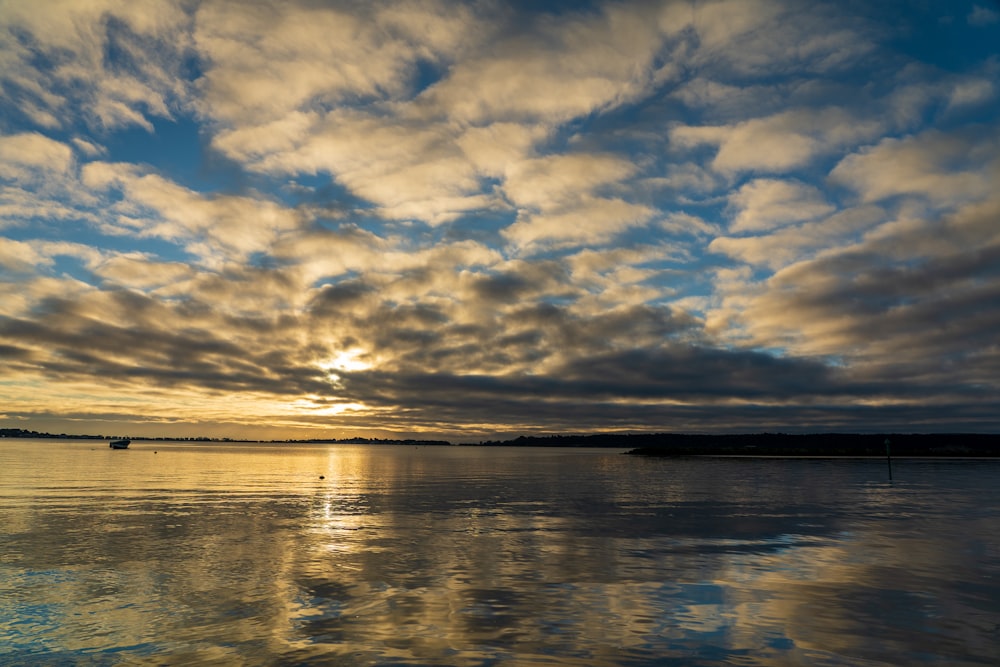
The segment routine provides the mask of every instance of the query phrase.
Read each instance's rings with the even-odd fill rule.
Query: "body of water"
[[[588,665],[997,665],[1000,656],[1000,460],[896,460],[890,484],[884,460],[714,458],[649,459],[607,450],[389,446],[212,444],[135,442],[128,451],[113,451],[100,441],[0,440],[0,664],[147,665]]]

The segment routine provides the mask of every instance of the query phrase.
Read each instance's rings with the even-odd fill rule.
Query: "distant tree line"
[[[440,445],[449,446],[454,444],[448,441],[441,440],[405,439],[387,439],[356,437],[351,438],[327,439],[286,440],[282,442],[294,443],[337,444],[361,444],[384,445],[404,445],[425,446]]]
[[[631,454],[657,456],[737,455],[774,456],[885,456],[887,439],[892,456],[949,456],[1000,457],[1000,434],[941,433],[879,434],[835,433],[802,434],[766,433],[738,434],[630,433],[609,433],[569,435],[522,436],[511,439],[482,441],[477,445],[487,446],[560,447],[596,447],[629,449]],[[428,446],[454,444],[446,440],[352,438],[269,441],[273,443],[393,445]],[[51,434],[17,428],[2,428],[0,437],[19,438],[112,439],[121,436]],[[149,437],[131,438],[138,440],[208,442],[247,442],[228,438],[210,438],[202,436],[185,438]]]
[[[59,434],[53,434],[17,428],[4,428],[0,430],[0,437],[7,438],[43,438],[66,439],[100,439],[115,438],[119,436],[88,435],[71,435],[63,433]]]
[[[422,446],[427,445],[452,445],[446,440],[396,439],[384,439],[357,437],[339,439],[292,439],[279,441],[275,440],[269,441],[273,443],[360,444],[386,444]],[[55,439],[92,439],[99,440],[120,438],[124,436],[54,434],[18,428],[1,428],[0,433],[0,438],[32,438]],[[131,440],[190,442],[261,442],[256,440],[236,440],[228,437],[212,438],[204,436],[190,437],[153,437],[131,436]]]
[[[743,434],[617,433],[577,435],[523,436],[508,441],[483,441],[482,445],[507,446],[628,448],[632,454],[654,456],[736,455],[778,456],[885,456],[887,439],[892,456],[1000,456],[1000,435],[959,433],[923,434],[882,433],[878,434],[834,433],[802,434],[766,433]]]
[[[29,438],[52,439],[82,439],[105,440],[124,438],[135,440],[162,441],[224,441],[228,442],[233,440],[227,438],[220,438],[216,439],[205,437],[153,437],[110,435],[68,434],[64,433],[56,434],[17,428],[0,428],[0,438]]]

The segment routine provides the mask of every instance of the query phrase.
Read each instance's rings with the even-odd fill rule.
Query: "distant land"
[[[870,434],[845,433],[790,434],[765,432],[744,434],[614,433],[571,435],[522,436],[511,439],[484,441],[466,446],[582,447],[627,448],[630,454],[649,456],[732,456],[885,456],[887,439],[892,456],[993,457],[1000,457],[1000,434],[956,433],[892,433]],[[447,440],[392,439],[363,438],[253,441],[224,438],[163,438],[135,437],[134,441],[252,442],[287,443],[399,445],[455,445]],[[16,428],[2,428],[0,438],[84,439],[105,440],[129,436],[50,434]]]
[[[959,433],[947,434],[909,434],[891,433],[869,434],[844,433],[792,434],[766,433],[742,434],[693,434],[671,433],[639,434],[601,434],[570,436],[522,437],[507,441],[480,443],[486,445],[603,447],[630,448],[630,454],[649,456],[844,456],[885,456],[887,439],[892,456],[1000,457],[1000,435]]]
[[[358,437],[342,439],[253,440],[244,439],[198,437],[158,437],[115,435],[104,435],[54,434],[16,428],[0,428],[0,438],[76,439],[91,440],[108,440],[126,438],[137,441],[199,442],[232,443],[269,443],[278,444],[289,443],[372,444],[444,445],[454,444],[444,440],[401,439],[381,439]]]

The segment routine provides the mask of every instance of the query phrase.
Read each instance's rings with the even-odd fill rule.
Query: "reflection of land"
[[[882,482],[879,466],[847,461],[653,460],[594,455],[586,464],[530,453],[505,459],[450,447],[446,453],[377,453],[358,448],[314,451],[299,458],[191,455],[180,450],[160,452],[140,478],[90,486],[93,497],[66,495],[42,506],[24,501],[8,506],[0,587],[0,619],[0,654],[0,662],[19,651],[74,662],[84,654],[127,654],[129,664],[447,664],[451,665],[792,664],[899,664],[899,656],[921,654],[938,664],[990,664],[996,648],[1000,590],[990,575],[1000,569],[1000,520],[995,507],[976,504],[990,489],[990,476],[970,477],[961,465],[905,469],[895,487]]]
[[[634,454],[650,456],[733,455],[773,456],[825,456],[830,457],[885,456],[1000,457],[1000,435],[990,434],[762,434],[705,435],[665,434],[632,436]]]

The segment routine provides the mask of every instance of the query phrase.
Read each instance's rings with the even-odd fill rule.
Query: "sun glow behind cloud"
[[[340,351],[333,357],[326,361],[321,363],[320,367],[330,373],[331,377],[339,378],[337,371],[362,371],[373,368],[374,364],[364,359],[367,356],[365,351],[361,348],[352,348],[354,349]]]
[[[897,3],[685,1],[513,5],[498,2],[250,3],[208,0],[192,3],[45,2],[0,3],[0,394],[7,425],[53,430],[280,436],[429,433],[473,439],[500,431],[773,429],[996,429],[1000,322],[1000,116],[1000,11],[990,2],[932,2],[902,11]]]

